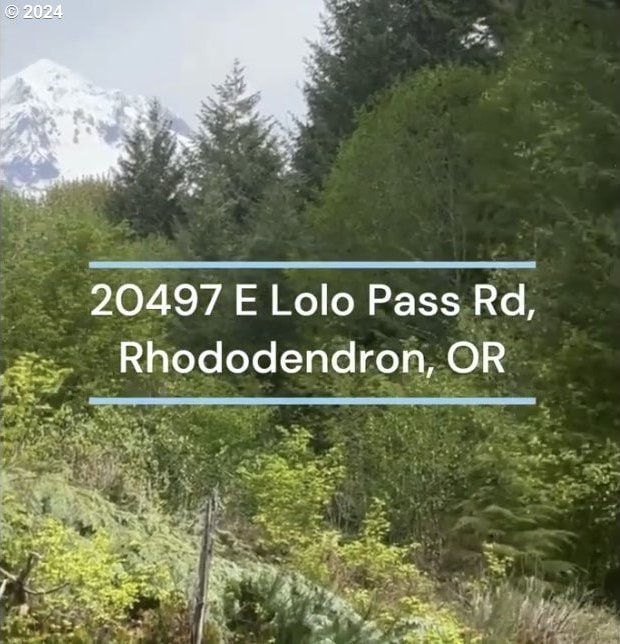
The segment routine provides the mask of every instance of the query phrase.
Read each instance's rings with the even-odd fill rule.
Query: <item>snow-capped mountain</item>
[[[49,60],[43,59],[0,82],[0,182],[8,187],[32,194],[40,191],[61,180],[72,180],[88,176],[107,176],[116,165],[123,146],[123,138],[145,114],[148,106],[148,99],[142,96],[131,96],[118,91],[99,88],[72,71]],[[168,111],[166,115],[172,122],[172,128],[182,145],[187,144],[191,133],[188,124]]]

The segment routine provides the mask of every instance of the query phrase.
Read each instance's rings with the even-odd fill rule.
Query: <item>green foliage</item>
[[[50,361],[40,359],[36,354],[25,354],[18,359],[13,366],[5,371],[1,378],[4,429],[3,434],[5,449],[3,453],[4,458],[9,460],[27,445],[31,447],[45,434],[45,430],[50,424],[49,419],[54,417],[54,411],[49,402],[50,397],[58,394],[69,370],[60,370]]]
[[[246,576],[228,585],[225,611],[227,628],[232,634],[232,642],[298,642],[302,644],[318,644],[324,642],[343,643],[370,643],[382,641],[381,634],[371,623],[367,623],[343,602],[328,592],[312,585],[298,577],[263,573],[257,576]]]
[[[237,467],[270,446],[270,426],[271,414],[269,409],[251,406],[240,408],[215,406],[211,407],[162,408],[150,411],[145,416],[152,428],[151,433],[157,457],[157,471],[161,477],[164,497],[173,510],[194,508],[217,483],[227,490],[234,490]],[[194,395],[199,390],[201,395],[218,397],[240,395],[239,390],[225,383],[199,377],[189,382],[168,388],[168,395]]]
[[[200,260],[244,260],[264,258],[273,259],[287,254],[296,244],[298,230],[295,225],[292,192],[284,180],[284,153],[272,119],[263,117],[258,108],[260,93],[248,94],[244,70],[239,61],[235,61],[233,68],[221,84],[214,86],[214,96],[203,102],[198,116],[199,126],[188,156],[189,175],[192,188],[186,196],[188,220],[178,236],[178,247],[185,258]],[[241,348],[248,349],[259,344],[264,337],[273,338],[274,320],[261,318],[250,331],[235,315],[234,285],[247,280],[247,274],[231,271],[213,273],[193,271],[184,277],[188,283],[223,283],[223,289],[217,309],[210,318],[208,328],[201,319],[181,319],[176,326],[174,338],[189,348],[202,348],[214,338],[231,341]],[[259,283],[268,281],[264,275],[254,272],[252,278]],[[281,323],[276,330],[287,334],[287,327]]]
[[[475,21],[485,15],[491,4],[479,1],[464,3],[442,0],[438,2],[390,0],[326,0],[320,42],[314,43],[304,92],[308,108],[307,121],[299,125],[295,158],[295,166],[307,188],[315,189],[322,184],[338,151],[339,145],[354,131],[358,112],[371,104],[376,94],[412,72],[442,62],[476,58],[484,53],[485,46],[466,46],[463,39]]]
[[[296,429],[282,440],[276,453],[260,455],[252,466],[244,466],[239,472],[251,496],[255,509],[254,521],[263,528],[272,544],[277,547],[302,545],[311,542],[317,537],[322,525],[322,520],[328,504],[342,475],[338,452],[334,451],[323,458],[314,457],[309,446],[310,433],[302,429]]]
[[[480,70],[463,67],[452,67],[430,71],[424,69],[383,97],[374,111],[361,117],[359,127],[341,152],[318,205],[310,212],[319,256],[329,258],[336,256],[352,260],[408,260],[441,259],[458,261],[492,255],[496,249],[486,242],[486,232],[471,196],[473,156],[468,143],[473,135],[471,121],[477,101],[492,81],[492,77]],[[348,290],[362,300],[369,282],[388,283],[394,292],[461,292],[475,276],[472,272],[446,271],[437,272],[395,271],[376,273],[367,271],[352,276],[333,273],[326,276],[333,288]],[[399,318],[384,312],[372,319],[358,314],[347,320],[347,335],[352,333],[367,343],[388,343],[394,338],[408,338],[412,335],[428,344],[436,345],[444,340],[453,320],[443,316]],[[339,320],[339,330],[345,336]]]
[[[282,168],[282,161],[271,121],[260,116],[256,109],[260,97],[259,93],[248,95],[243,68],[237,59],[232,70],[223,83],[214,87],[216,96],[203,102],[199,116],[199,128],[191,163],[193,179],[197,186],[195,197],[198,203],[208,207],[200,223],[210,223],[204,218],[218,214],[218,205],[224,215],[224,225],[238,226],[246,223],[271,186],[276,182]],[[213,201],[215,187],[219,204]],[[212,244],[211,249],[215,250],[217,246]]]
[[[263,530],[269,547],[281,551],[284,546],[289,565],[321,584],[333,587],[353,604],[361,614],[373,614],[379,627],[393,639],[384,634],[380,641],[431,643],[435,641],[461,643],[464,630],[450,611],[439,609],[433,602],[434,584],[410,561],[414,546],[398,546],[387,542],[390,527],[385,503],[374,498],[362,523],[359,536],[351,539],[329,528],[324,519],[324,508],[342,474],[338,465],[334,465],[335,453],[329,453],[321,458],[308,456],[308,433],[300,430],[287,439],[279,454],[266,457],[251,470],[242,474],[256,505],[253,521]],[[252,612],[254,620],[271,622],[272,614],[256,604]],[[290,621],[296,613],[289,607],[286,619]],[[306,632],[313,630],[306,625]]]
[[[429,410],[429,452],[416,442],[409,452],[392,428],[394,416],[411,417],[419,441],[424,411],[401,411],[388,415],[383,437],[378,423],[356,450],[360,416],[334,419],[334,436],[346,435],[345,456],[356,455],[357,464],[347,478],[349,509],[343,520],[358,523],[365,487],[359,485],[362,471],[370,486],[386,482],[390,507],[399,510],[410,492],[416,509],[432,503],[429,514],[443,540],[447,524],[456,524],[457,538],[439,546],[450,561],[470,557],[491,535],[497,548],[550,573],[569,569],[568,562],[589,568],[595,579],[617,560],[614,548],[604,545],[617,541],[618,504],[610,500],[619,485],[612,473],[616,459],[617,398],[610,385],[618,380],[618,334],[608,330],[617,328],[620,314],[613,291],[617,277],[618,238],[611,223],[618,213],[617,182],[618,119],[617,82],[617,43],[606,23],[618,10],[576,1],[570,4],[528,5],[497,69],[490,74],[460,66],[417,73],[383,98],[374,111],[361,117],[359,127],[342,150],[322,199],[311,214],[320,247],[330,256],[385,259],[476,259],[480,257],[537,257],[540,269],[528,281],[529,305],[538,311],[535,322],[520,324],[514,320],[470,320],[463,315],[457,325],[415,317],[403,323],[378,318],[373,329],[355,322],[339,333],[356,335],[374,346],[391,346],[410,334],[430,340],[440,357],[444,346],[453,339],[500,340],[507,346],[509,377],[469,380],[480,390],[522,395],[524,382],[543,402],[532,415],[473,411],[470,418],[458,418],[456,410],[448,411],[449,426],[440,410]],[[454,290],[469,299],[469,278],[458,274],[448,276],[380,276],[397,290]],[[417,480],[404,478],[408,461],[422,473],[427,462],[436,482],[432,491]],[[566,503],[563,490],[572,489],[585,476],[583,500]],[[455,379],[436,381],[434,392],[461,392]],[[496,274],[487,276],[501,291],[514,285]],[[335,274],[330,283],[355,289],[356,285]],[[404,521],[406,535],[429,521]],[[591,542],[602,544],[594,556],[582,556]],[[433,452],[431,427],[437,428],[439,448]],[[401,493],[395,491],[396,478],[385,463],[399,473]],[[456,446],[470,456],[460,464]],[[393,443],[389,457],[374,457]],[[437,463],[438,454],[447,456],[444,470]],[[575,460],[593,465],[581,471]],[[603,492],[600,481],[607,480],[610,492]],[[462,445],[463,431],[471,439]]]
[[[170,502],[178,513],[193,508],[216,481],[226,485],[239,463],[257,448],[268,417],[268,412],[253,408],[234,410],[226,407],[202,408],[137,410],[124,408],[104,407],[86,411],[58,402],[63,399],[70,372],[31,353],[19,358],[2,376],[5,445],[3,462],[34,468],[66,470],[76,483],[94,488],[113,501],[140,508],[154,499]],[[200,381],[170,388],[171,396],[191,393],[201,386],[206,393],[209,383],[215,395],[232,395],[234,391],[211,381]]]
[[[45,605],[50,617],[55,613],[63,613],[65,619],[76,626],[85,622],[117,619],[138,595],[139,582],[117,568],[119,561],[111,551],[109,538],[101,532],[91,539],[81,539],[77,533],[65,529],[58,521],[46,520],[40,525],[34,534],[19,543],[20,551],[35,551],[43,558],[34,580],[39,588],[52,588],[62,584],[78,587],[79,607],[76,611],[76,594],[58,593]],[[16,557],[9,547],[4,556],[10,561]],[[45,619],[44,615],[39,614],[39,618]]]
[[[172,122],[166,117],[158,100],[151,100],[147,115],[138,123],[124,142],[124,152],[119,162],[119,170],[116,174],[107,207],[110,219],[115,222],[126,221],[137,235],[142,236],[158,233],[170,238],[175,235],[180,225],[184,224],[186,215],[182,203],[182,191],[185,181],[185,172],[180,160],[176,141],[171,129]]]
[[[573,548],[563,548],[563,557],[588,569],[595,580],[618,559],[614,548],[603,545],[618,541],[618,505],[607,494],[617,497],[618,481],[611,473],[617,461],[617,397],[610,384],[618,379],[618,334],[609,331],[616,328],[620,315],[613,293],[617,279],[618,235],[611,222],[617,218],[618,198],[612,186],[617,183],[618,116],[620,109],[617,94],[611,89],[619,80],[617,40],[606,23],[618,10],[586,3],[555,4],[545,13],[532,8],[526,33],[512,51],[500,81],[485,94],[480,106],[475,169],[476,201],[507,251],[511,248],[513,256],[537,256],[539,268],[528,282],[530,305],[537,310],[538,322],[521,326],[491,321],[478,332],[507,338],[513,358],[514,390],[526,381],[542,402],[535,415],[509,433],[503,427],[494,448],[480,464],[489,484],[487,499],[497,503],[503,487],[508,505],[520,518],[530,506],[529,520],[542,528],[550,523],[534,519],[535,509],[555,509],[554,526],[578,534]],[[573,497],[574,504],[566,502],[566,492],[577,485],[590,501],[586,503]],[[504,474],[494,482],[488,475],[492,461],[502,463]],[[519,231],[511,240],[501,236],[501,230]],[[493,276],[500,289],[506,282]],[[607,493],[599,484],[607,479]],[[592,553],[591,543],[599,544]]]
[[[23,636],[28,641],[89,641],[86,633],[105,626],[112,627],[127,620],[130,607],[142,596],[148,596],[163,602],[174,602],[183,588],[179,583],[178,571],[183,570],[181,580],[187,577],[187,569],[183,569],[182,556],[187,557],[188,549],[169,527],[161,522],[161,517],[134,517],[106,501],[97,494],[71,485],[60,475],[39,475],[21,470],[8,470],[3,473],[3,568],[18,571],[29,553],[36,553],[36,564],[27,583],[33,590],[47,593],[32,603],[27,614],[23,617],[15,610],[9,610],[5,634],[9,637]],[[33,631],[40,633],[42,639],[31,639]]]
[[[3,301],[1,316],[4,345],[2,360],[3,370],[24,353],[35,353],[73,371],[73,392],[104,394],[118,389],[118,344],[127,338],[127,319],[117,315],[109,317],[93,317],[91,311],[99,302],[91,293],[92,286],[105,281],[114,289],[126,282],[139,283],[146,293],[152,293],[158,283],[166,282],[162,274],[152,271],[124,273],[117,271],[95,273],[88,268],[88,262],[95,259],[124,259],[170,257],[169,246],[159,238],[135,242],[126,228],[109,225],[102,213],[104,206],[88,185],[55,191],[42,203],[23,202],[9,197],[3,197],[3,220],[6,234],[2,236],[3,268],[1,278]],[[164,341],[166,330],[164,318],[144,314],[132,320],[132,336],[139,340],[150,339]],[[124,392],[132,386],[129,377],[124,386]]]

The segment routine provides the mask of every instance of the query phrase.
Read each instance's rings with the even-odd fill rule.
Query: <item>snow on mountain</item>
[[[8,187],[33,195],[61,180],[72,180],[89,176],[107,176],[116,165],[123,146],[123,138],[145,114],[148,106],[148,99],[142,96],[130,96],[119,91],[102,89],[68,69],[49,60],[41,59],[20,72],[3,80],[0,84],[0,182]],[[187,145],[191,133],[189,127],[182,119],[167,111],[166,115],[172,122],[172,128],[181,144]]]

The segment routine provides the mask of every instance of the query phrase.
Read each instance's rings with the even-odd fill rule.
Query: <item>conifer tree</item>
[[[187,224],[178,237],[178,245],[183,256],[204,260],[223,260],[248,259],[255,256],[256,237],[264,232],[266,215],[273,206],[274,195],[281,192],[284,164],[273,120],[262,116],[258,109],[261,94],[248,91],[243,67],[236,59],[231,71],[220,84],[214,86],[214,95],[203,102],[198,117],[198,130],[189,156],[190,182],[189,214]],[[233,284],[243,278],[228,270],[225,275],[218,275],[217,281],[223,281],[224,289],[218,309],[210,318],[208,328],[200,318],[179,321],[179,335],[187,346],[203,346],[211,337],[229,338],[240,344],[257,342],[257,325],[250,328],[234,317]],[[209,274],[195,271],[187,279],[207,282],[213,278]],[[263,233],[278,238],[282,230],[269,222],[269,232]],[[253,273],[253,279],[260,283],[261,276]]]
[[[199,116],[199,128],[193,158],[193,174],[197,198],[204,203],[209,202],[213,208],[213,190],[215,184],[219,193],[215,198],[223,208],[231,224],[247,224],[253,212],[279,177],[283,164],[272,120],[261,116],[257,109],[260,98],[260,93],[248,94],[244,71],[239,61],[235,60],[232,70],[222,83],[215,86],[215,97],[204,100]]]
[[[309,77],[304,89],[308,112],[307,119],[299,124],[294,165],[302,183],[311,191],[321,185],[332,164],[341,142],[354,131],[358,111],[369,105],[376,94],[411,73],[423,67],[447,61],[479,60],[488,58],[488,50],[483,39],[466,39],[476,21],[488,15],[488,0],[408,0],[326,0],[320,42],[314,43],[308,67]]]
[[[154,98],[150,103],[145,119],[137,123],[131,133],[126,137],[124,151],[119,163],[119,170],[116,175],[109,205],[110,217],[116,221],[127,221],[139,237],[158,232],[169,238],[175,237],[177,227],[186,219],[182,203],[182,191],[185,180],[185,175],[177,149],[177,142],[171,129],[171,121],[167,119],[159,102]]]

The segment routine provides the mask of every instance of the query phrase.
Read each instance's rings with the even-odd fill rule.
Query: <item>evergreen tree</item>
[[[302,182],[309,190],[320,186],[333,161],[341,141],[350,135],[355,128],[357,111],[369,104],[373,96],[399,79],[422,67],[450,60],[459,61],[489,58],[484,39],[466,39],[475,23],[489,13],[487,0],[472,0],[468,2],[449,0],[326,0],[326,11],[321,30],[321,42],[313,44],[308,79],[304,89],[308,110],[307,120],[299,126],[294,164]]]
[[[203,102],[198,118],[199,127],[190,156],[191,179],[190,216],[177,240],[182,256],[204,260],[250,259],[260,254],[265,246],[259,239],[270,236],[279,240],[288,233],[289,227],[283,224],[282,216],[277,221],[270,219],[274,201],[285,192],[283,177],[284,163],[272,120],[261,115],[258,109],[260,93],[249,93],[241,63],[236,59],[232,69],[221,84],[214,86],[214,96]],[[187,346],[203,346],[213,337],[234,340],[245,347],[261,341],[256,323],[251,328],[235,317],[234,284],[244,279],[232,271],[217,275],[217,281],[225,284],[217,311],[210,316],[208,326],[200,318],[179,320],[177,334]],[[212,274],[193,271],[186,281],[207,282],[214,279]],[[280,213],[289,212],[283,196],[279,203]],[[261,276],[253,272],[253,280],[261,283]]]
[[[194,181],[197,187],[196,195],[199,201],[213,209],[215,200],[233,224],[246,224],[266,193],[278,178],[283,165],[272,120],[261,116],[256,108],[260,100],[260,93],[248,94],[244,73],[244,69],[236,59],[232,70],[222,84],[214,86],[216,96],[203,102],[199,117],[199,128],[194,152],[193,165]]]
[[[120,168],[115,178],[109,205],[110,217],[116,221],[127,221],[138,236],[142,236],[154,233],[160,233],[170,238],[174,237],[178,225],[184,222],[185,215],[182,203],[182,190],[185,180],[185,174],[177,150],[177,142],[171,129],[171,121],[166,118],[159,102],[154,99],[150,102],[146,120],[137,123],[125,142],[124,153],[119,163]]]

